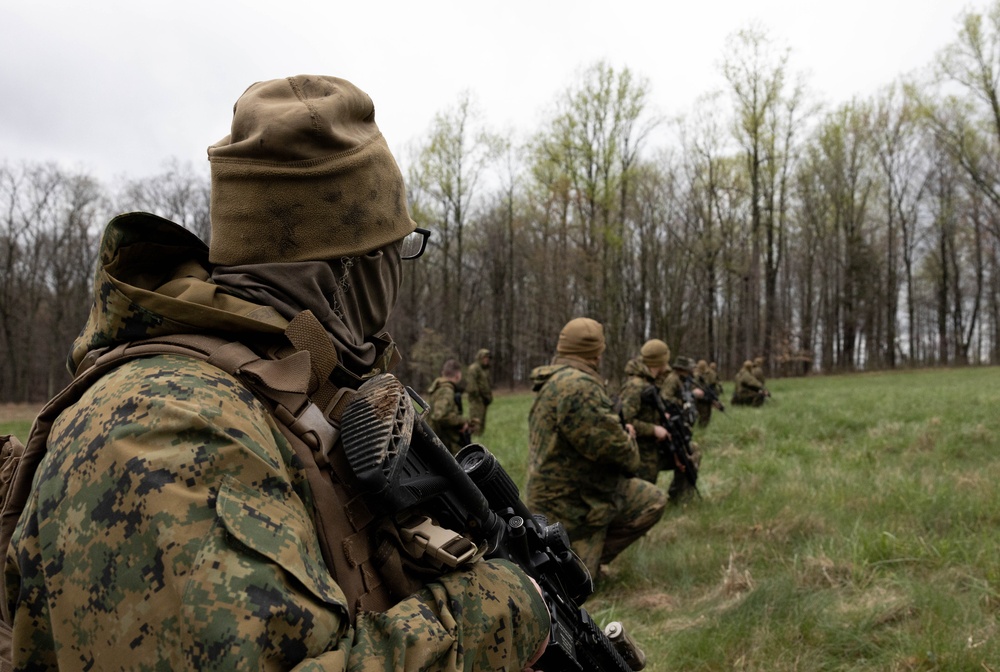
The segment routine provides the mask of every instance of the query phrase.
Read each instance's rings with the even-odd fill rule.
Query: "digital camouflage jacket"
[[[525,502],[532,511],[546,515],[550,521],[562,521],[573,540],[580,529],[606,526],[614,516],[616,492],[622,480],[636,473],[641,463],[636,442],[626,433],[607,393],[604,382],[594,370],[580,361],[570,358],[556,358],[552,364],[534,369],[531,375],[537,395],[529,414],[530,450]]]
[[[549,626],[546,610],[527,578],[512,565],[500,561],[481,562],[429,584],[385,613],[361,613],[350,623],[343,594],[323,562],[311,513],[313,499],[303,467],[263,404],[235,378],[205,362],[174,354],[130,360],[106,374],[56,419],[28,501],[7,551],[5,573],[7,605],[13,615],[15,668],[36,670],[126,667],[131,669],[320,670],[351,671],[517,669],[537,648]],[[104,233],[91,316],[72,350],[71,369],[97,348],[154,336],[203,330],[233,338],[280,338],[287,322],[273,310],[222,294],[208,279],[207,248],[191,234],[153,215],[135,213],[114,219]]]

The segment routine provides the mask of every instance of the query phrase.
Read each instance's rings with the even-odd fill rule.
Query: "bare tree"
[[[5,164],[0,167],[0,204],[4,210],[0,236],[0,344],[5,355],[0,369],[0,398],[19,401],[30,401],[46,397],[68,380],[64,362],[73,338],[82,328],[89,302],[89,290],[93,273],[99,222],[103,220],[104,204],[98,185],[89,176],[66,173],[54,164],[22,164],[16,167]]]
[[[180,224],[208,243],[210,236],[210,179],[204,172],[197,171],[189,164],[182,164],[174,158],[165,163],[162,173],[143,178],[129,179],[125,181],[116,200],[116,208],[118,212],[137,210],[150,212]]]

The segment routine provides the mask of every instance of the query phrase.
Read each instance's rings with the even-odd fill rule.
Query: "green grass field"
[[[699,485],[704,499],[669,509],[657,527],[613,563],[614,574],[585,605],[600,624],[621,619],[647,653],[649,671],[737,670],[760,671],[1000,671],[1000,459],[1000,369],[976,368],[771,380],[774,399],[761,409],[729,407],[694,437],[704,454]],[[491,407],[483,443],[493,451],[520,485],[524,479],[530,394],[499,395]],[[26,438],[28,421],[12,423],[0,415],[0,431]],[[663,473],[660,484],[665,488],[671,474]]]
[[[1000,459],[1000,369],[978,368],[774,380],[769,385],[775,398],[762,408],[729,407],[694,437],[704,454],[699,484],[704,499],[669,509],[657,527],[613,563],[614,574],[585,605],[600,624],[621,619],[648,654],[648,671],[736,670],[805,671],[1000,670]],[[491,408],[484,440],[523,484],[530,395],[501,396]],[[659,485],[666,488],[671,474],[663,472]]]
[[[0,435],[13,434],[24,443],[27,439],[34,415],[41,409],[41,404],[36,405],[20,404],[0,404]]]

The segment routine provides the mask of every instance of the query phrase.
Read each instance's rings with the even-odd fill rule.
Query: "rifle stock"
[[[696,379],[692,378],[692,384],[703,392],[705,400],[710,401],[714,407],[724,414],[725,412],[725,407],[715,390],[711,385],[701,385]]]

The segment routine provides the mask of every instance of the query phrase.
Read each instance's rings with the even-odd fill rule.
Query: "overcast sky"
[[[704,0],[479,0],[369,1],[99,0],[0,0],[0,160],[56,161],[68,168],[85,170],[105,179],[154,175],[171,157],[205,167],[205,148],[228,133],[233,102],[254,81],[299,74],[330,74],[349,79],[373,97],[379,127],[397,155],[426,134],[435,113],[453,107],[464,89],[473,92],[491,127],[524,132],[537,129],[558,95],[574,82],[584,68],[601,59],[647,78],[658,113],[672,115],[688,111],[698,97],[722,85],[719,66],[731,34],[754,23],[791,49],[790,70],[807,72],[807,84],[822,99],[835,104],[869,94],[903,74],[928,65],[939,50],[957,36],[956,18],[965,7],[985,11],[987,0]]]

